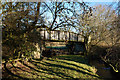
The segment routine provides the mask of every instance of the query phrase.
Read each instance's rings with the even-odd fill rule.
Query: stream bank
[[[97,67],[97,72],[96,73],[101,77],[103,78],[101,79],[108,80],[113,80],[114,78],[113,74],[111,72],[111,68],[110,67],[105,65],[104,63],[97,60],[92,60],[91,62],[90,60],[90,65],[95,66],[96,69]]]

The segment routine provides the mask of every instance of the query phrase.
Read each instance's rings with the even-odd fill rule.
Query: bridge
[[[56,49],[58,47],[59,48],[63,47],[61,48],[67,48],[65,47],[69,48],[69,49],[74,47],[76,49],[74,50],[78,52],[83,50],[84,44],[84,38],[79,34],[73,32],[63,31],[58,30],[50,31],[42,30],[40,31],[41,37],[41,39],[43,39],[47,45],[47,47],[51,47]],[[57,43],[58,42],[60,43]],[[49,45],[50,44],[52,45]],[[83,49],[80,49],[81,48]]]
[[[66,41],[79,42],[84,42],[84,38],[79,34],[72,32],[64,31],[56,30],[52,31],[40,30],[41,39],[44,40],[56,42],[62,42]]]
[[[61,54],[61,52],[71,54],[82,54],[80,53],[85,51],[84,38],[79,34],[72,32],[57,30],[51,31],[43,29],[45,30],[41,30],[40,28],[34,31],[37,31],[40,35],[42,37],[40,37],[42,41],[43,41],[45,45],[44,47],[46,51],[46,52],[43,53],[46,54],[47,52],[47,56],[49,52],[50,54],[49,49],[51,52],[51,50],[55,51],[53,50],[58,51],[54,53],[56,53],[60,52]],[[39,57],[40,54],[36,52],[35,53],[36,56],[34,57]],[[35,46],[38,47],[38,45]],[[39,50],[38,51],[39,53]],[[36,55],[37,54],[39,55]]]

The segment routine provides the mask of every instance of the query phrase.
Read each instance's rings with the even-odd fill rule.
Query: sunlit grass
[[[19,76],[24,77],[22,78],[40,79],[44,79],[42,78],[47,79],[51,78],[58,79],[71,79],[73,80],[74,78],[81,79],[89,79],[87,80],[91,79],[93,80],[95,79],[100,80],[99,76],[96,73],[97,69],[96,68],[89,65],[87,61],[88,60],[83,57],[84,56],[76,55],[65,55],[63,56],[59,56],[51,58],[49,58],[46,60],[38,61],[40,60],[33,60],[30,62],[26,62],[23,64],[19,62],[16,67],[20,67],[21,69],[16,70],[16,75],[19,71]],[[19,66],[20,65],[22,66]]]

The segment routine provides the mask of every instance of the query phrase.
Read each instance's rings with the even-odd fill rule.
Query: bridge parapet
[[[61,31],[60,30],[50,31],[42,30],[41,32],[40,30],[41,39],[48,40],[53,40],[66,41],[73,41],[84,42],[84,38],[79,34],[73,32]]]

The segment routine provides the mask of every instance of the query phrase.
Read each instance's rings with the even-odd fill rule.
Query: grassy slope
[[[83,56],[77,55],[65,55],[61,56],[50,58],[46,60],[38,61],[40,60],[33,60],[30,62],[25,62],[23,65],[21,62],[17,62],[15,67],[10,69],[10,67],[12,67],[11,63],[6,65],[8,66],[10,71],[16,75],[18,75],[23,78],[40,79],[44,78],[48,80],[49,78],[60,79],[69,79],[73,80],[75,78],[88,80],[90,79],[95,80],[93,79],[98,80],[99,80],[99,76],[96,73],[97,69],[94,67],[90,66],[87,62],[87,61]],[[4,75],[3,76],[4,78]]]

